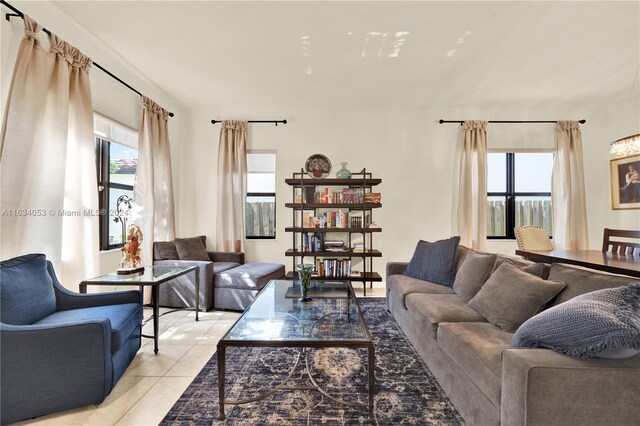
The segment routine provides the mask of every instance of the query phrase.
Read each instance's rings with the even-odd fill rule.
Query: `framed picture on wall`
[[[612,209],[640,209],[640,154],[626,157],[614,159],[610,160],[611,188]]]

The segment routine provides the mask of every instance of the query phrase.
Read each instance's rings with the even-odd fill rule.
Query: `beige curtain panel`
[[[487,179],[487,121],[465,121],[462,130],[462,144],[460,154],[459,190],[457,214],[457,228],[461,239],[460,244],[484,251],[486,240]]]
[[[149,265],[153,262],[153,242],[173,240],[175,236],[175,221],[169,134],[168,129],[168,112],[149,98],[142,96],[139,130],[138,155],[138,162],[134,186],[134,201],[143,208],[138,222],[143,233],[143,241],[141,251],[142,263]]]
[[[578,121],[558,121],[556,127],[556,151],[552,175],[552,204],[553,236],[555,248],[566,250],[585,250],[589,249],[584,171],[581,130]]]
[[[216,247],[217,251],[236,252],[245,252],[245,216],[244,212],[246,193],[246,178],[247,172],[246,153],[248,122],[231,120],[222,122],[218,152],[217,189],[217,202]]]
[[[43,27],[24,15],[25,35],[20,45],[8,97],[2,129],[0,174],[1,178],[0,207],[8,212],[1,220],[1,255],[3,259],[31,252],[44,253],[53,264],[63,285],[74,291],[81,280],[98,275],[98,200],[93,137],[93,120],[89,73],[92,61],[74,47],[61,40],[54,34],[49,35],[49,50],[44,49],[37,37]]]

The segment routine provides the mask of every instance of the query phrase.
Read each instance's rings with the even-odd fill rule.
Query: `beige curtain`
[[[141,218],[137,221],[143,233],[143,241],[141,251],[142,262],[147,265],[153,264],[153,241],[174,240],[175,234],[174,198],[173,192],[169,138],[168,127],[168,112],[149,98],[142,96],[139,130],[138,155],[138,162],[134,186],[134,201],[142,207]]]
[[[216,247],[217,251],[236,252],[245,252],[245,216],[244,212],[246,193],[246,183],[247,167],[246,163],[247,121],[222,121],[218,151],[217,192],[217,210]]]
[[[566,250],[587,250],[589,246],[588,236],[586,202],[581,130],[578,121],[558,121],[556,128],[556,151],[553,168],[552,181],[553,236],[555,248]]]
[[[1,183],[0,207],[5,213],[1,218],[1,255],[3,259],[31,252],[44,253],[53,263],[60,281],[69,289],[76,290],[80,281],[98,274],[98,202],[93,135],[93,118],[89,74],[92,60],[54,34],[49,35],[49,50],[45,50],[36,37],[43,27],[24,15],[25,34],[19,49],[8,97],[2,129],[0,173]]]
[[[466,246],[481,250],[485,249],[486,234],[487,184],[487,135],[486,131],[487,121],[465,121],[463,125],[460,159],[459,190],[457,216],[457,228],[461,239],[460,243]]]

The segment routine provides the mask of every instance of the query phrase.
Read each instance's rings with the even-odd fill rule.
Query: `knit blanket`
[[[589,358],[596,357],[617,358],[634,355],[640,352],[640,282],[625,286],[600,290],[578,296],[566,302],[544,311],[528,320],[519,327],[512,339],[511,345],[515,347],[546,348],[577,358]]]

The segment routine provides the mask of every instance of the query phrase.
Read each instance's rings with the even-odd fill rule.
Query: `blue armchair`
[[[77,294],[64,289],[57,279],[52,265],[43,254],[30,254],[0,262],[0,420],[3,424],[85,405],[101,403],[111,391],[134,357],[141,345],[142,298],[140,291],[130,291],[95,294]]]

